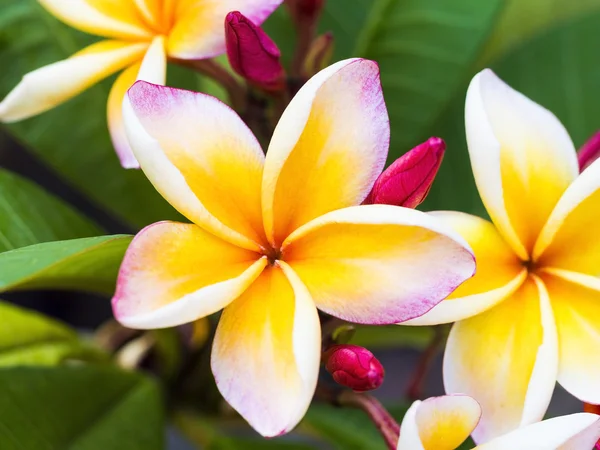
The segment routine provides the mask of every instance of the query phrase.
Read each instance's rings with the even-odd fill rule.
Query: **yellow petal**
[[[557,118],[550,112],[527,98],[504,83],[488,69],[475,76],[468,89],[465,114],[467,138],[472,167],[479,192],[489,214],[499,231],[522,259],[527,260],[539,233],[562,194],[578,174],[578,165],[574,146],[567,132]]]
[[[128,141],[123,121],[123,100],[128,89],[139,79],[157,84],[164,85],[166,80],[166,58],[163,37],[156,37],[146,52],[143,60],[127,68],[117,79],[111,89],[108,100],[107,119],[113,145],[120,160],[121,164],[124,168],[140,168]]]
[[[474,273],[474,263],[472,254],[462,239],[431,216],[415,210],[387,205],[369,205],[347,208],[329,213],[308,223],[289,236],[282,248],[283,259],[289,263],[309,290],[317,306],[325,312],[352,322],[372,324],[391,324],[417,317],[429,310]]]
[[[196,225],[171,222],[160,222],[147,227],[136,236],[128,249],[120,269],[116,292],[113,301],[113,312],[118,321],[130,328],[161,328],[179,325],[219,311],[242,293],[262,271],[267,262],[259,254],[232,245],[206,232]]]
[[[176,2],[168,1],[164,3],[175,3],[174,15],[168,41],[168,52],[171,57],[186,59],[201,59],[216,56],[225,52],[224,20],[227,14],[232,11],[239,11],[259,26],[282,2],[282,0],[210,0],[206,1],[188,0],[180,0]]]
[[[159,192],[178,210],[189,219],[208,231],[234,244],[258,251],[265,241],[261,215],[260,192],[264,159],[264,155],[255,137],[241,119],[228,107],[213,97],[198,93],[160,86],[139,81],[129,91],[124,103],[124,121],[128,139],[141,168]]]
[[[429,325],[453,322],[471,317],[488,309],[509,296],[517,290],[527,277],[527,272],[519,259],[497,231],[493,224],[476,216],[458,212],[444,212],[432,213],[437,219],[457,232],[467,241],[475,255],[477,266],[475,276],[461,285],[446,299],[424,315],[404,323],[408,325]]]
[[[589,403],[600,404],[600,286],[587,286],[559,276],[545,274],[543,278],[547,286],[555,317],[558,332],[559,352],[559,364],[558,381],[569,392],[581,400]]]
[[[225,309],[220,319],[213,346],[211,364],[217,385],[224,398],[263,436],[276,436],[291,430],[303,417],[311,401],[316,385],[320,360],[320,326],[317,311],[306,289],[285,262],[275,266],[268,267],[246,292]]]
[[[153,33],[144,21],[136,5],[136,0],[38,0],[51,14],[71,26],[82,31],[100,36],[131,40],[150,39]]]
[[[147,44],[130,44],[114,41],[103,41],[92,45],[65,60],[42,67],[24,76],[22,80],[7,96],[0,104],[0,121],[11,122],[24,119],[46,111],[73,97],[104,78],[141,58],[147,48]]]
[[[264,173],[262,205],[267,235],[271,242],[281,243],[289,233],[311,220],[330,211],[360,204],[365,198],[382,169],[386,158],[389,142],[389,122],[381,90],[378,67],[373,61],[354,59],[339,62],[323,70],[305,84],[289,105],[278,123],[268,150]]]
[[[600,277],[600,233],[596,232],[600,222],[600,159],[588,167],[567,190],[560,200],[541,233],[536,244],[534,255],[537,265],[544,267],[556,267],[593,276]]]
[[[543,283],[535,277],[530,277],[514,295],[481,314],[454,324],[448,340],[444,360],[444,383],[448,393],[464,393],[477,399],[483,410],[482,418],[473,435],[476,442],[483,442],[519,427],[542,419],[551,397],[555,385],[558,361],[556,329],[550,304]]]

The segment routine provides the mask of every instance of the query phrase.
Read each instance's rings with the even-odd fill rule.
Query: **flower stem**
[[[421,356],[415,369],[406,394],[407,398],[412,401],[419,399],[422,395],[423,385],[434,360],[445,338],[445,329],[437,325],[434,329],[434,335],[431,341]]]

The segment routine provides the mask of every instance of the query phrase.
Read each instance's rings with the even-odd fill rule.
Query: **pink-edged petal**
[[[296,95],[283,114],[276,128],[267,153],[263,182],[262,205],[267,236],[272,243],[280,244],[288,234],[309,221],[330,211],[360,204],[369,193],[385,162],[389,144],[389,121],[382,93],[377,63],[368,60],[352,59],[339,62],[323,70],[308,81]]]
[[[171,327],[192,321],[220,310],[241,294],[260,274],[266,265],[266,260],[256,253],[232,245],[206,232],[196,225],[171,222],[160,222],[144,228],[130,244],[120,269],[115,296],[112,301],[114,314],[117,320],[127,327],[145,329]]]
[[[108,100],[107,119],[112,141],[122,166],[126,168],[139,168],[139,164],[135,158],[128,141],[123,121],[123,101],[127,91],[138,79],[158,84],[164,85],[166,80],[166,57],[164,49],[164,37],[157,37],[153,41],[142,60],[126,69],[117,79],[111,89]]]
[[[263,169],[264,155],[255,137],[241,119],[228,106],[208,95],[138,81],[129,91],[123,105],[125,129],[132,149],[142,169],[158,191],[179,211],[193,222],[225,240],[249,249],[259,250],[264,240],[260,202],[260,187]]]
[[[429,398],[423,401],[416,401],[407,412],[403,420],[400,432],[400,437],[397,450],[454,450],[462,444],[469,436],[476,426],[481,416],[481,408],[477,401],[466,395],[456,394]]]
[[[82,31],[100,36],[130,40],[150,39],[152,32],[140,17],[134,0],[38,0],[40,4],[56,17],[71,26]]]
[[[386,205],[363,205],[331,212],[304,225],[289,236],[282,246],[283,257],[293,268],[307,287],[317,306],[325,312],[349,321],[368,324],[390,324],[405,321],[424,314],[448,295],[459,285],[472,276],[475,268],[474,259],[467,245],[458,234],[447,228],[434,218],[416,210]]]
[[[199,2],[192,0],[182,0],[176,5],[174,21],[174,25],[170,32],[168,42],[168,52],[171,57],[186,59],[202,59],[216,56],[225,52],[224,20],[227,14],[232,11],[239,11],[258,26],[281,4],[283,0],[208,0]]]
[[[521,286],[527,277],[527,270],[523,267],[522,263],[502,238],[492,223],[484,219],[466,213],[445,211],[429,213],[463,236],[475,254],[477,268],[475,276],[464,283],[443,301],[423,316],[403,323],[407,325],[430,325],[453,322],[471,317],[492,307],[499,302],[507,298]]]
[[[28,118],[46,111],[68,100],[113,73],[131,64],[142,57],[148,44],[136,44],[113,41],[103,41],[91,45],[67,59],[39,68],[25,75],[21,81],[5,98],[0,104],[0,122],[12,122]]]
[[[319,370],[321,345],[319,318],[315,307],[306,289],[290,267],[281,262],[267,268],[248,290],[225,309],[220,319],[213,346],[211,364],[219,390],[230,405],[240,413],[257,432],[268,437],[280,435],[289,431],[302,419],[311,401],[316,385]]]
[[[577,413],[553,418],[518,429],[495,439],[485,444],[477,446],[476,450],[585,450],[592,449],[600,436],[600,416],[588,413]]]
[[[455,324],[449,336],[444,357],[444,381],[447,393],[465,393],[477,399],[483,410],[482,418],[472,437],[478,442],[484,442],[524,425],[541,420],[548,406],[555,384],[558,365],[558,349],[556,328],[548,295],[542,281],[535,277],[530,277],[515,294],[482,314]]]
[[[491,70],[486,69],[475,76],[468,89],[465,112],[467,141],[474,175],[479,192],[489,214],[499,231],[514,250],[523,260],[527,260],[537,237],[561,195],[578,174],[578,164],[574,146],[565,128],[553,114],[504,83]]]

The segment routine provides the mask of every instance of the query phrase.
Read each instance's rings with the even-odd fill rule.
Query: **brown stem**
[[[241,84],[222,66],[214,61],[209,59],[199,60],[193,60],[173,59],[173,62],[190,68],[204,75],[209,77],[219,83],[225,88],[229,95],[232,107],[237,111],[241,111],[245,108],[246,100],[246,88]]]
[[[409,400],[414,401],[422,397],[423,384],[435,358],[444,340],[445,335],[443,327],[437,326],[434,329],[434,335],[430,343],[422,354],[414,371],[406,394]]]
[[[382,404],[375,398],[367,394],[360,394],[350,391],[343,391],[337,398],[337,403],[341,406],[353,407],[364,411],[375,425],[381,434],[387,446],[390,450],[394,450],[397,448],[400,432],[400,428],[398,424]]]
[[[298,39],[294,57],[291,64],[290,71],[292,77],[302,78],[304,74],[304,64],[310,49],[311,44],[315,34],[316,26],[316,22],[310,23],[304,22],[298,24],[297,31],[298,29]]]

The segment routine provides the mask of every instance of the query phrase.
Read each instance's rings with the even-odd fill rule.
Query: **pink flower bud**
[[[326,369],[337,383],[350,388],[357,392],[363,392],[376,389],[382,384],[385,371],[381,364],[370,351],[360,346],[346,344],[331,347],[324,356],[326,357]]]
[[[287,4],[291,15],[297,23],[314,22],[317,20],[325,4],[325,0],[287,0]]]
[[[262,29],[239,12],[235,11],[226,15],[225,30],[227,53],[230,64],[237,73],[255,85],[266,90],[279,90],[283,88],[285,73],[280,61],[280,51],[276,45]]]
[[[598,131],[582,146],[578,153],[578,157],[580,172],[581,172],[590,165],[597,159],[600,157],[600,131]]]
[[[445,148],[445,142],[440,138],[432,137],[400,157],[383,172],[376,181],[364,204],[386,204],[414,208],[424,201],[429,192],[431,186],[443,159]]]
[[[333,55],[334,45],[334,40],[332,32],[327,32],[316,38],[312,43],[308,51],[304,65],[304,70],[307,76],[312,76],[323,69],[329,66]]]

